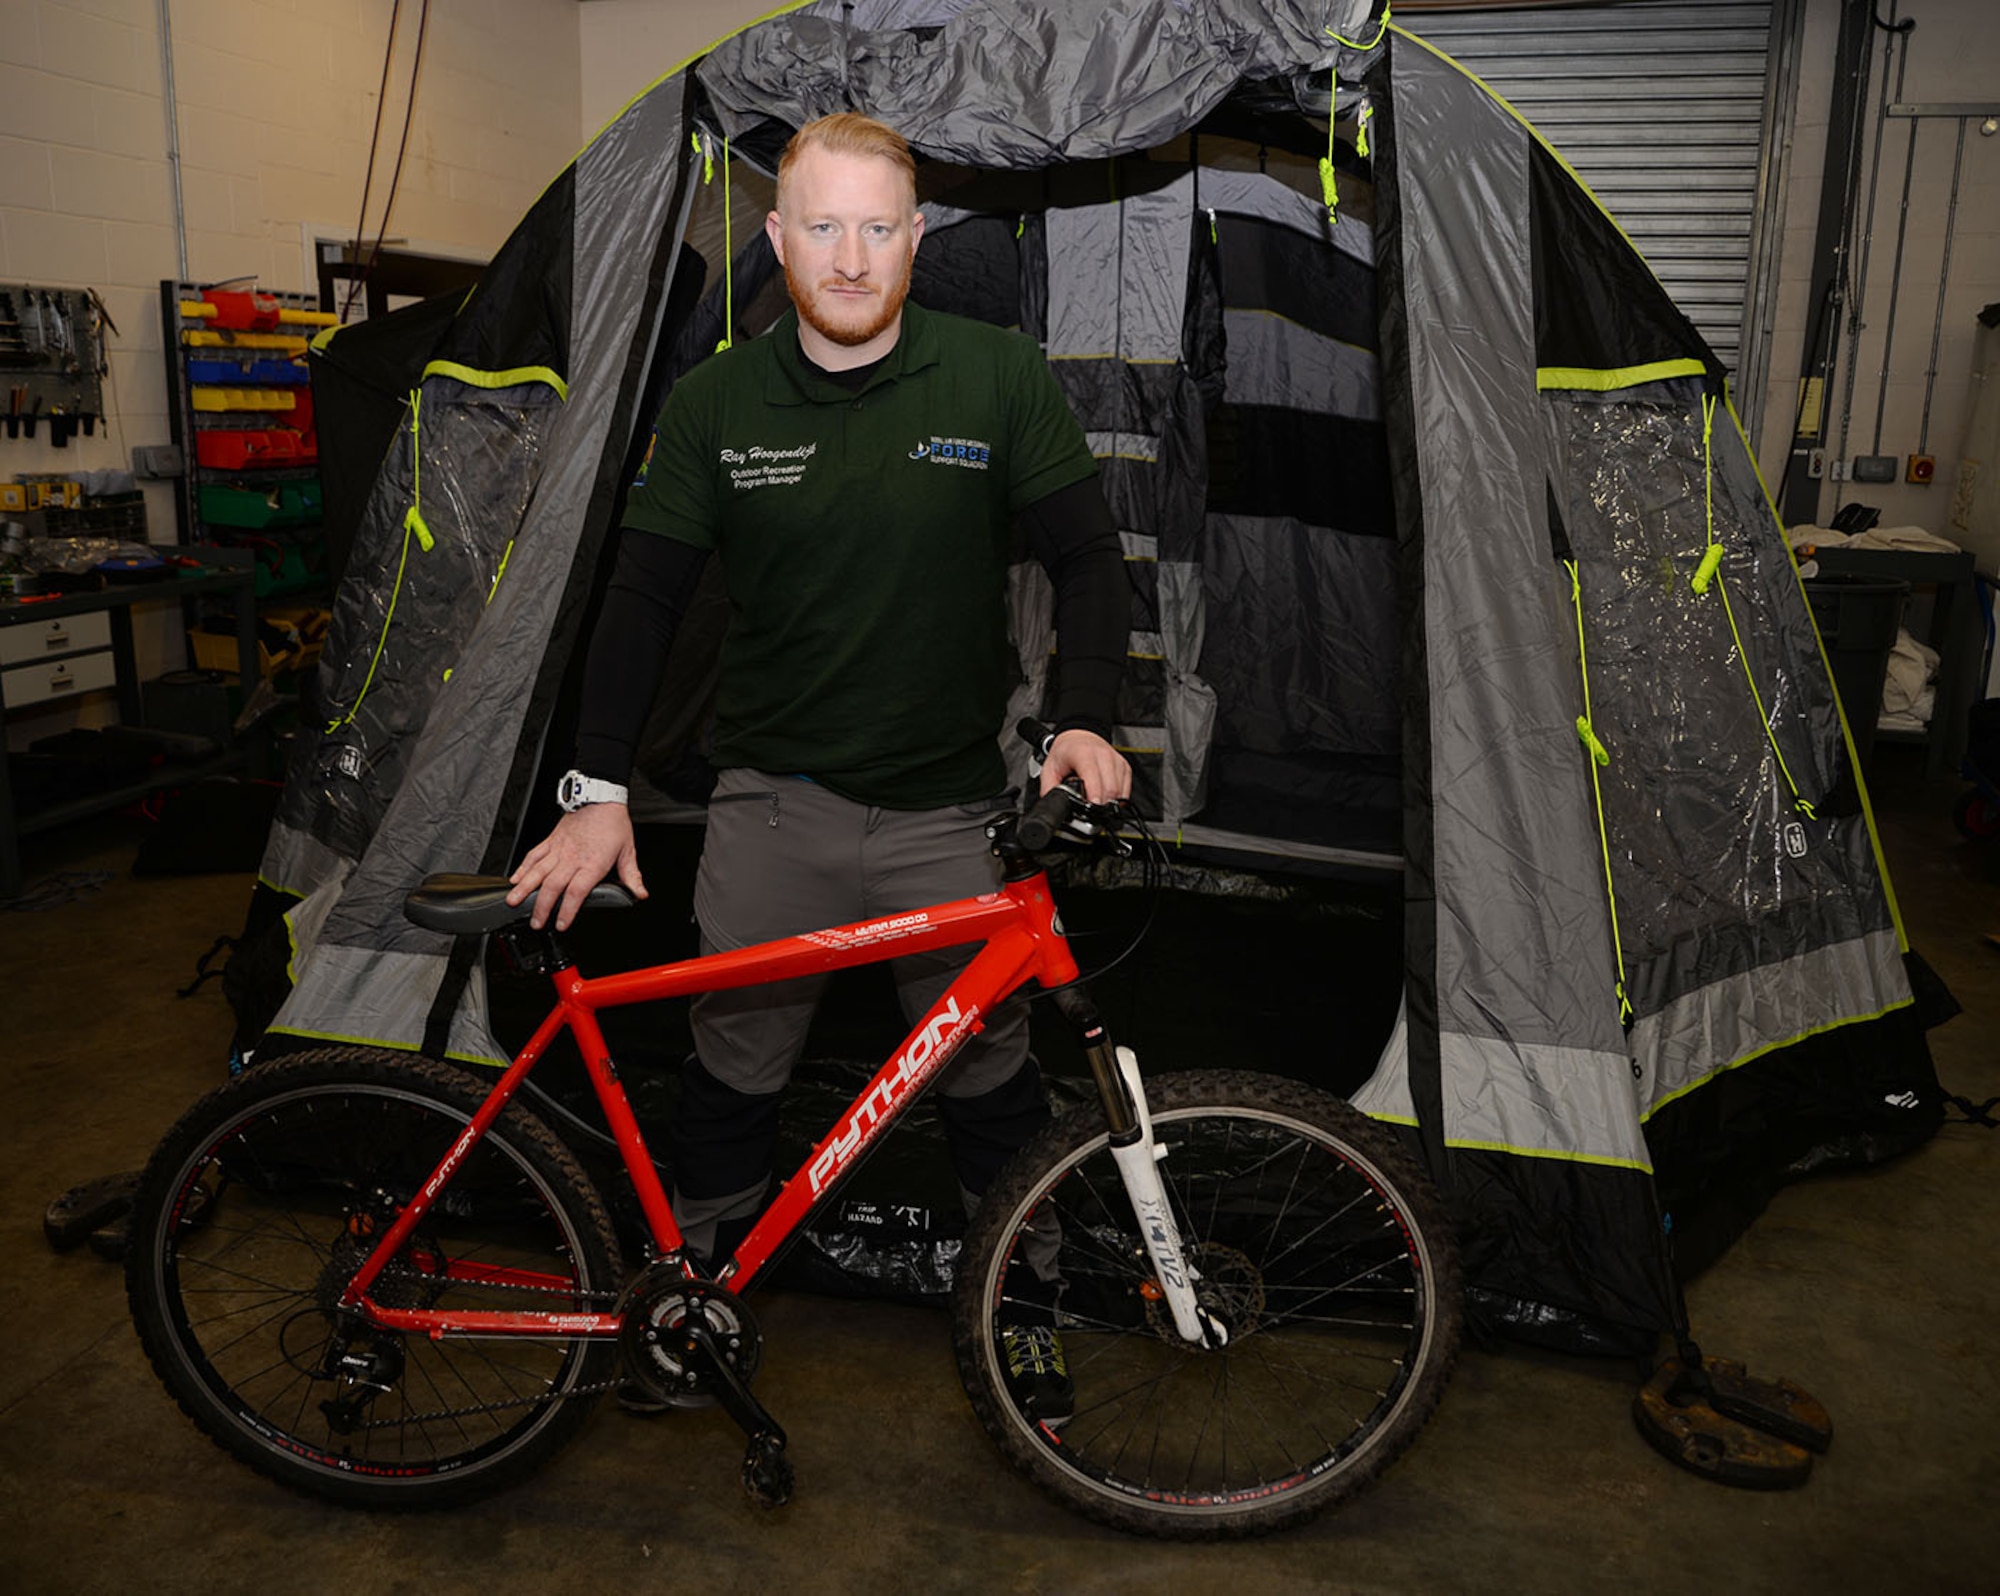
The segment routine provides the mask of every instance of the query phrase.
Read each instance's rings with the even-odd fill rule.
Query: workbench
[[[1821,575],[1907,581],[1913,589],[1929,586],[1935,594],[1927,635],[1919,639],[1939,653],[1933,714],[1925,732],[1880,728],[1875,735],[1878,742],[1917,742],[1926,746],[1926,776],[1937,777],[1956,774],[1965,749],[1968,710],[1978,691],[1978,675],[1984,638],[1975,579],[1975,556],[1968,550],[1924,552],[1845,547],[1821,548],[1814,553]]]
[[[132,612],[137,606],[187,602],[209,596],[227,596],[233,601],[236,620],[238,678],[246,696],[258,681],[257,628],[253,567],[249,551],[203,549],[203,565],[164,579],[109,586],[90,591],[0,602],[0,721],[4,721],[10,695],[19,703],[44,702],[108,687],[116,693],[121,721],[134,727],[143,723],[141,687],[134,648]],[[0,762],[0,901],[18,896],[22,883],[20,838],[83,817],[119,808],[162,786],[177,785],[237,769],[245,763],[244,751],[232,746],[204,760],[166,763],[142,780],[109,790],[94,791],[24,814],[17,813],[10,772]]]

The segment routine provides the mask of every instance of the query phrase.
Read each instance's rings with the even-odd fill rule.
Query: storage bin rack
[[[186,461],[176,505],[181,543],[244,547],[256,553],[258,598],[313,592],[319,587],[321,498],[310,381],[304,355],[311,335],[338,320],[307,294],[257,290],[219,291],[168,279],[160,285],[173,436]]]

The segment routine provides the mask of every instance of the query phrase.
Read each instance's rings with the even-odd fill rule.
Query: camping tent
[[[1019,327],[1040,341],[1097,454],[1133,581],[1132,663],[1118,717],[1148,807],[1183,854],[1304,869],[1401,870],[1406,908],[1405,1012],[1360,1105],[1409,1129],[1453,1201],[1479,1310],[1575,1344],[1630,1344],[1678,1321],[1669,1227],[1679,1225],[1683,1269],[1727,1240],[1787,1170],[1914,1145],[1939,1117],[1897,917],[1806,601],[1712,355],[1613,222],[1554,151],[1486,88],[1363,0],[1124,0],[1124,4],[865,0],[801,5],[736,34],[634,100],[545,192],[430,352],[367,502],[320,671],[324,716],[299,749],[261,874],[287,974],[247,1031],[263,1048],[333,1037],[496,1060],[479,958],[403,920],[402,894],[428,871],[508,869],[547,754],[561,769],[564,710],[607,545],[662,394],[720,339],[760,332],[781,300],[753,224],[784,138],[811,116],[856,107],[896,125],[919,152],[927,228],[914,293],[930,305]],[[1027,707],[1048,671],[1047,592],[1026,566],[1013,593]],[[1702,1195],[1727,1184],[1735,1197],[1694,1241]],[[701,643],[683,638],[673,673],[699,682]]]

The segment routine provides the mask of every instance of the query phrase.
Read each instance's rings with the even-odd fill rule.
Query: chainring
[[[714,1381],[691,1360],[682,1329],[691,1314],[700,1314],[737,1377],[747,1386],[761,1367],[763,1339],[760,1327],[741,1298],[720,1285],[687,1279],[676,1267],[654,1262],[633,1279],[620,1299],[620,1344],[626,1377],[651,1399],[675,1407],[708,1406],[715,1401]]]

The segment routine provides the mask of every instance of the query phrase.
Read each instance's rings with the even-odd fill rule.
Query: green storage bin
[[[315,524],[321,519],[321,487],[317,481],[279,483],[266,489],[204,485],[199,492],[200,519],[212,525],[256,529],[274,528]]]

